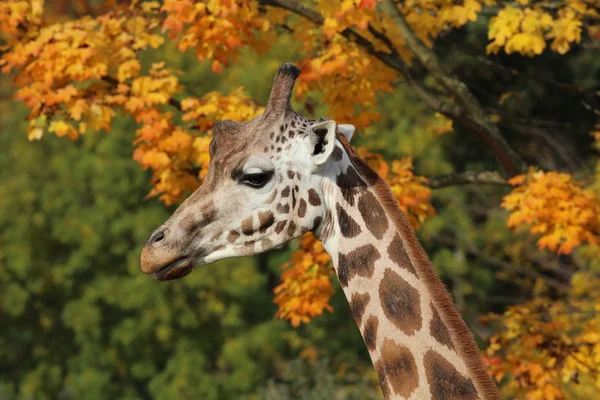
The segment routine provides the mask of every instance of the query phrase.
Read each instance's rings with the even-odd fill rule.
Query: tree
[[[592,262],[598,251],[600,219],[597,191],[600,166],[595,165],[593,149],[599,130],[598,84],[600,28],[600,5],[587,0],[529,1],[506,2],[493,0],[441,1],[433,0],[391,1],[343,0],[310,2],[287,0],[184,0],[109,2],[104,9],[78,0],[78,16],[65,16],[40,0],[9,0],[0,4],[0,29],[7,43],[0,63],[5,73],[13,73],[16,97],[29,108],[28,136],[32,141],[50,133],[75,139],[89,131],[110,130],[119,111],[138,122],[133,159],[152,172],[150,196],[157,196],[168,205],[177,202],[199,185],[206,172],[211,126],[218,119],[246,120],[261,112],[260,106],[240,88],[225,94],[213,91],[192,97],[194,84],[164,62],[145,63],[145,57],[158,47],[172,53],[190,51],[219,75],[250,51],[263,55],[279,43],[295,43],[303,71],[296,93],[307,113],[325,112],[334,120],[353,123],[365,132],[359,143],[370,147],[360,151],[390,183],[403,209],[411,216],[416,227],[432,216],[436,204],[440,216],[423,228],[422,237],[434,239],[455,252],[433,252],[436,265],[454,265],[440,272],[449,279],[459,308],[470,297],[484,295],[465,279],[469,270],[462,258],[476,258],[488,267],[472,278],[490,285],[489,265],[500,269],[499,278],[509,281],[516,277],[525,289],[543,280],[551,289],[544,302],[562,304],[554,312],[568,314],[577,273],[598,274]],[[306,322],[327,308],[332,291],[326,257],[310,237],[304,238],[275,293],[280,315],[295,323]],[[399,132],[402,128],[390,115],[400,113],[396,105],[383,104],[403,90],[421,104],[419,129],[437,135],[438,147],[448,143],[455,152],[445,158],[443,168],[416,158],[424,149],[412,149],[403,155],[415,157],[418,174],[436,173],[427,179],[413,175],[412,159],[392,160],[398,154],[385,154],[385,124]],[[565,397],[569,391],[553,380],[550,389],[537,387],[534,381],[518,381],[519,367],[501,377],[518,383],[519,395]],[[452,202],[473,207],[471,212],[450,213]],[[519,357],[523,360],[541,350],[544,338]],[[476,228],[500,240],[480,244]],[[573,367],[570,374],[595,376],[592,368]],[[513,237],[495,223],[503,219],[516,232]],[[531,236],[540,246],[558,254],[538,251],[528,244]],[[492,342],[508,344],[499,333]],[[536,303],[526,302],[517,309],[536,307]],[[511,215],[493,209],[500,203]],[[454,185],[477,185],[458,189]],[[463,138],[473,138],[466,147]],[[514,324],[508,314],[504,322]]]

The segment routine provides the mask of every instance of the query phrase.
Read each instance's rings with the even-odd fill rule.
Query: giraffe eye
[[[255,173],[243,175],[241,179],[240,178],[240,183],[253,188],[261,188],[265,186],[273,176],[273,171],[268,171],[270,172],[265,172]]]

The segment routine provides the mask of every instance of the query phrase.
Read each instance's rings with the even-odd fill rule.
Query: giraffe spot
[[[338,218],[338,222],[342,235],[347,238],[352,238],[356,236],[361,233],[361,229],[354,219],[352,219],[342,207],[341,208],[340,203],[336,204],[336,209]]]
[[[321,201],[320,197],[316,191],[312,187],[308,192],[308,197],[309,203],[313,206],[317,206],[321,205]]]
[[[361,178],[353,167],[349,166],[347,169],[346,173],[343,173],[337,176],[336,181],[337,185],[339,186],[343,196],[350,205],[354,206],[355,203],[354,198],[358,193],[364,190],[367,186]]]
[[[253,226],[253,215],[251,215],[242,221],[242,232],[247,236],[251,235],[254,233]]]
[[[307,205],[306,201],[304,199],[300,199],[299,204],[298,211],[298,215],[301,219],[302,218],[304,217],[306,213]]]
[[[389,384],[394,393],[406,398],[409,398],[419,384],[419,380],[417,366],[413,354],[407,347],[400,345],[390,339],[385,339],[381,351],[381,360],[383,364],[383,372],[386,380]]]
[[[282,190],[281,195],[283,197],[288,197],[290,194],[290,186],[287,186]]]
[[[280,132],[283,133],[285,129],[283,124],[282,126],[281,124],[280,128]]]
[[[431,336],[435,338],[438,342],[446,346],[453,351],[455,349],[452,341],[450,333],[438,313],[435,307],[431,303],[431,307],[433,315],[430,324],[430,330]]]
[[[343,158],[343,152],[341,148],[337,146],[335,146],[333,151],[332,152],[331,156],[334,161],[341,161]]]
[[[277,153],[281,152],[282,148],[281,147],[277,147],[277,151],[276,149]]]
[[[278,222],[275,228],[275,230],[277,234],[281,233],[281,232],[284,228],[287,222],[288,221],[284,220]]]
[[[366,322],[363,334],[364,341],[369,351],[374,351],[376,348],[377,333],[378,325],[378,317],[371,315]]]
[[[276,143],[279,143],[281,139],[281,137],[279,134],[276,138]]]
[[[263,150],[265,153],[268,152],[269,149],[267,145]]]
[[[424,357],[424,363],[427,380],[429,383],[432,400],[473,400],[480,399],[472,380],[459,373],[454,366],[441,355],[432,350],[428,350]]]
[[[351,298],[350,307],[351,311],[356,322],[359,327],[362,322],[362,317],[368,304],[370,300],[370,295],[367,293],[362,294],[354,293]]]
[[[295,175],[294,171],[288,170],[287,173],[287,175],[289,179],[293,179]]]
[[[261,243],[262,249],[266,251],[267,250],[271,249],[273,247],[273,243],[270,239],[266,238],[261,241]]]
[[[296,172],[297,178],[300,182],[301,179],[301,174],[298,172]]]
[[[271,141],[274,137],[275,132],[273,132],[275,131],[271,132],[270,137]]]
[[[387,379],[387,375],[385,370],[385,366],[382,360],[380,358],[374,365],[375,368],[377,373],[380,384],[384,397],[386,400],[390,398],[390,390]]]
[[[294,222],[292,220],[288,226],[287,231],[288,236],[290,236],[290,237],[294,235],[296,228],[296,226]]]
[[[400,267],[405,269],[412,273],[413,275],[418,276],[410,260],[408,255],[405,250],[403,241],[397,233],[389,246],[387,251],[389,257],[391,261]]]
[[[345,255],[340,252],[338,259],[338,278],[342,286],[344,287],[348,286],[348,282],[356,276],[360,276],[369,278],[373,275],[375,263],[380,257],[379,252],[373,245],[369,244],[360,247],[350,252]]]
[[[285,214],[290,212],[290,208],[289,204],[283,204],[279,203],[277,206],[277,212]]]
[[[296,207],[296,190],[293,190],[292,193],[292,209],[295,209]]]
[[[422,320],[419,300],[421,299],[418,291],[399,275],[388,267],[384,272],[384,276],[380,284],[379,293],[382,307],[385,314],[394,325],[408,335],[412,335],[421,328]]]
[[[374,194],[369,191],[365,190],[360,197],[358,203],[358,208],[369,231],[378,239],[382,239],[384,234],[388,228],[388,221],[384,210],[379,201]]]
[[[304,226],[302,228],[301,226],[300,234],[303,235],[309,231],[309,228],[308,228]]]
[[[240,234],[236,231],[230,231],[228,235],[227,240],[231,243],[233,243],[239,238]]]
[[[259,232],[261,233],[265,233],[268,228],[273,225],[275,219],[273,214],[270,210],[266,212],[259,212],[258,217],[259,215],[259,223],[260,221]]]
[[[322,217],[320,216],[316,216],[313,222],[313,230],[318,228],[320,225],[322,221]]]

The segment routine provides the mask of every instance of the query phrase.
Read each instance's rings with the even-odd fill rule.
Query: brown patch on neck
[[[399,275],[388,267],[384,272],[384,276],[379,285],[379,295],[384,313],[389,320],[399,329],[408,335],[412,335],[422,327],[422,320],[420,304],[420,295],[418,291]]]
[[[351,298],[350,304],[350,308],[354,318],[359,328],[362,322],[362,317],[368,304],[370,300],[370,295],[367,293],[362,294],[354,293]]]
[[[338,223],[340,230],[344,238],[352,238],[356,236],[362,232],[361,228],[353,218],[343,209],[339,203],[336,204],[336,208]]]
[[[405,245],[408,256],[419,278],[423,283],[429,293],[442,321],[449,331],[458,354],[464,361],[475,386],[484,400],[501,400],[500,392],[484,368],[480,354],[471,334],[460,315],[456,310],[449,294],[437,275],[414,233],[407,218],[399,208],[398,204],[387,184],[357,155],[343,135],[338,134],[337,138],[343,146],[351,161],[373,190],[387,214],[392,220]]]
[[[390,398],[390,390],[387,378],[387,375],[384,363],[381,359],[374,363],[374,365],[384,397],[386,400]]]
[[[360,197],[358,203],[358,208],[368,230],[374,235],[376,239],[381,240],[388,227],[388,221],[382,206],[374,195],[369,191],[364,191]]]
[[[363,337],[366,345],[369,351],[374,351],[376,348],[377,333],[379,321],[376,316],[371,315],[367,320],[365,326],[363,333]]]
[[[412,352],[405,346],[400,345],[390,339],[386,339],[383,344],[381,351],[381,360],[383,364],[383,368],[379,372],[385,373],[385,380],[390,386],[393,392],[405,398],[409,398],[412,393],[416,390],[419,384],[419,379],[417,366]],[[379,374],[380,380],[382,380],[381,374]]]
[[[336,182],[339,187],[341,191],[343,196],[350,206],[354,206],[355,202],[355,197],[360,193],[365,190],[367,186],[361,178],[353,166],[349,166],[346,171],[346,173],[343,173],[337,176]]]
[[[340,284],[344,287],[348,286],[349,281],[358,275],[364,277],[369,278],[373,275],[375,262],[381,257],[379,252],[373,245],[370,244],[362,246],[350,252],[345,255],[341,253],[339,254],[338,263],[338,277]]]
[[[479,400],[480,398],[472,381],[459,373],[454,366],[441,355],[430,349],[424,356],[424,363],[427,379],[430,389],[432,400]]]
[[[404,248],[404,243],[397,233],[388,248],[388,256],[392,262],[402,268],[407,270],[414,275],[417,276],[417,273],[412,264]]]
[[[438,342],[446,346],[451,350],[455,350],[454,345],[451,338],[450,333],[445,325],[441,319],[438,313],[433,304],[431,304],[432,314],[433,314],[432,318],[430,322],[430,332],[431,336],[435,338]]]

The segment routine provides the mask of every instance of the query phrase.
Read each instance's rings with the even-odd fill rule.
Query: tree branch
[[[387,0],[392,16],[404,39],[406,47],[413,53],[424,67],[436,80],[442,86],[457,100],[461,107],[461,111],[457,122],[482,140],[494,153],[496,158],[504,168],[508,177],[513,176],[525,171],[527,166],[517,153],[511,148],[495,124],[489,120],[477,100],[470,92],[467,86],[456,77],[446,72],[442,66],[437,56],[433,51],[423,44],[411,28],[393,0]]]
[[[473,245],[464,247],[460,246],[456,239],[447,235],[438,235],[433,239],[446,246],[450,246],[464,251],[493,266],[503,269],[515,272],[534,279],[544,279],[548,285],[558,290],[563,291],[568,290],[569,285],[549,276],[542,274],[534,269],[523,266],[506,260],[493,257],[483,252]]]
[[[502,176],[498,171],[467,171],[460,173],[428,178],[427,185],[433,189],[437,189],[455,185],[472,184],[508,185],[507,181]]]

